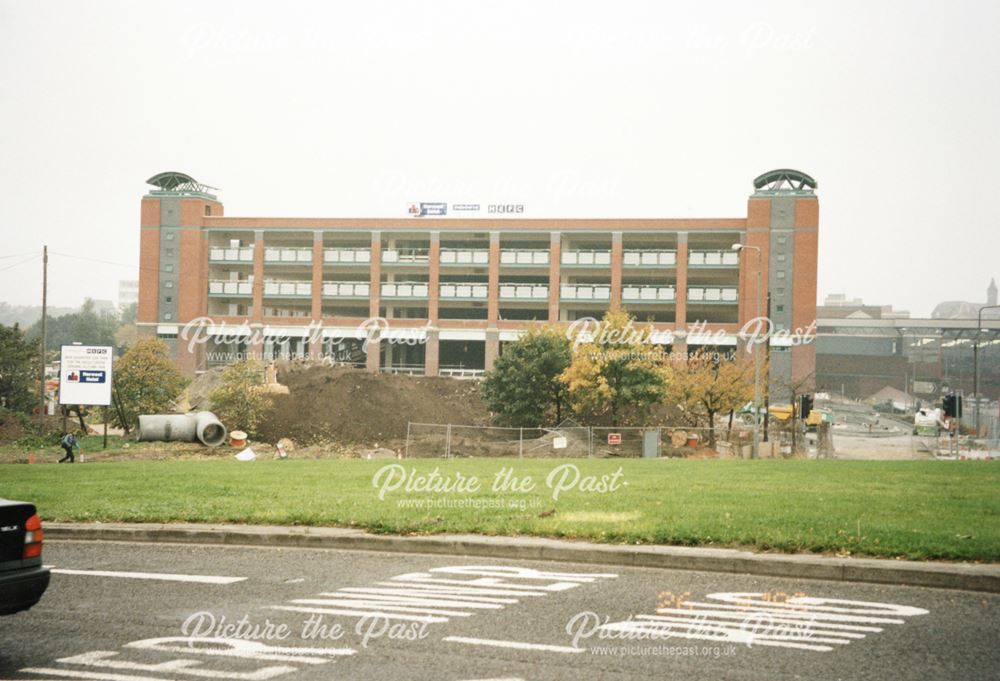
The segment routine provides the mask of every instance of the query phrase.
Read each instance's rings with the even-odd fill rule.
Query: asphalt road
[[[446,681],[477,679],[948,679],[1000,679],[1000,596],[967,592],[708,573],[371,552],[64,541],[46,543],[44,560],[56,570],[44,599],[31,611],[0,619],[0,679],[87,679],[114,681],[161,679],[394,679]]]

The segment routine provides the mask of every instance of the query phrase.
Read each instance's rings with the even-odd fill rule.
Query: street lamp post
[[[752,458],[759,459],[760,427],[760,354],[757,347],[753,348],[754,356],[754,436],[752,454]],[[757,264],[756,316],[759,322],[761,312],[762,282],[762,255],[760,247],[739,243],[731,245],[734,251],[749,249],[756,251]]]
[[[1000,309],[1000,305],[991,305],[978,308],[976,335],[974,343],[974,384],[973,388],[974,398],[975,434],[977,438],[980,433],[979,396],[979,385],[978,354],[982,320],[982,311],[992,309]]]

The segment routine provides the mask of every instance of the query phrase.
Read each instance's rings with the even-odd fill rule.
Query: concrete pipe
[[[193,414],[139,415],[138,440],[143,441],[173,441],[190,442],[199,441],[206,446],[215,447],[226,441],[227,430],[212,412],[200,412]]]
[[[195,414],[196,424],[196,435],[197,439],[207,446],[214,447],[221,445],[226,441],[227,435],[227,429],[217,418],[212,412],[202,411]]]

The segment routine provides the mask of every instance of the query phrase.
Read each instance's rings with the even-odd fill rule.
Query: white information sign
[[[61,359],[59,393],[59,403],[65,405],[78,405],[107,406],[111,404],[113,348],[109,346],[62,345],[61,349]]]

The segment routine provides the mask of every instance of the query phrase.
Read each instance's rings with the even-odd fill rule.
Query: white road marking
[[[238,577],[160,573],[113,571],[99,570],[87,570],[56,568],[50,570],[54,574],[102,577],[156,580],[213,584],[222,585],[245,581],[247,577]]]
[[[805,628],[816,629],[824,629],[829,628],[839,630],[874,632],[882,632],[883,628],[843,624],[830,624],[808,618],[775,617],[765,613],[742,613],[699,610],[662,608],[657,610],[660,615],[687,616],[696,616],[700,619],[708,617],[745,621],[749,620],[763,624],[790,624]],[[659,616],[647,615],[637,615],[636,619],[651,620],[659,620]]]
[[[448,566],[450,567],[431,568],[429,572],[486,577],[504,577],[520,579],[533,579],[553,581],[576,581],[590,584],[598,579],[615,578],[619,576],[615,573],[586,573],[552,572],[542,571],[534,569],[509,566]]]
[[[124,674],[108,673],[58,669],[54,668],[25,668],[18,671],[25,673],[50,675],[64,679],[69,678],[84,679],[88,679],[96,681],[164,681],[163,677],[154,677]]]
[[[270,609],[313,614],[325,614],[364,617],[381,616],[389,619],[393,619],[431,623],[442,623],[450,621],[448,617],[396,613],[384,611],[330,608],[287,606],[270,606]]]
[[[323,597],[342,600],[346,599],[362,601],[376,601],[404,605],[438,607],[456,607],[474,609],[503,609],[503,604],[463,600],[456,598],[439,598],[424,596],[398,595],[390,595],[350,592],[326,592],[319,594]],[[300,599],[292,602],[298,603],[323,604],[318,601]]]
[[[362,600],[349,598],[341,599],[292,599],[291,603],[306,605],[345,607],[357,609],[371,609],[377,611],[382,610],[459,617],[469,617],[471,613],[462,611],[428,607],[419,607],[403,604],[397,605],[393,602]]]
[[[481,587],[474,587],[427,583],[414,581],[400,582],[388,581],[390,582],[379,582],[378,585],[393,588],[418,589],[441,593],[491,595],[496,596],[503,596],[536,597],[545,596],[546,592],[524,590],[496,589]]]
[[[573,654],[585,652],[585,648],[576,648],[568,646],[553,645],[511,641],[472,638],[452,636],[442,638],[442,640],[452,642],[474,645],[516,649]]]
[[[330,662],[330,658],[355,654],[356,650],[349,648],[274,646],[251,640],[214,637],[181,636],[146,639],[127,643],[124,647],[192,655],[202,655],[265,661],[277,661],[287,663],[299,663],[321,665]]]
[[[84,654],[57,659],[57,663],[121,670],[160,673],[174,672],[186,675],[212,679],[224,678],[240,681],[265,681],[298,670],[295,666],[279,665],[260,668],[251,672],[223,671],[200,668],[201,662],[197,660],[183,659],[175,659],[153,664],[147,664],[117,659],[119,653],[112,651],[93,651]]]
[[[293,599],[285,606],[271,606],[272,609],[309,613],[366,617],[381,617],[430,623],[444,623],[455,617],[469,617],[478,611],[503,609],[507,605],[518,604],[520,597],[535,597],[548,595],[590,584],[600,579],[618,577],[611,573],[587,573],[547,572],[534,569],[505,566],[446,566],[423,572],[406,573],[375,584],[377,588],[346,588],[318,593],[321,598]],[[434,573],[459,576],[466,579],[451,579],[438,576]]]
[[[706,612],[729,611],[744,616],[763,614],[785,618],[802,619],[881,624],[901,624],[905,622],[901,619],[863,616],[856,616],[809,609],[802,607],[795,609],[775,609],[745,605],[741,606],[692,601],[684,601],[685,608],[689,608],[693,611]]]
[[[874,602],[821,598],[802,596],[788,598],[786,602],[768,602],[754,598],[764,594],[724,592],[720,593],[708,594],[706,598],[756,607],[762,605],[777,608],[785,608],[812,611],[816,610],[834,612],[864,614],[906,616],[923,615],[928,614],[927,610],[911,606]],[[826,604],[839,604],[853,607],[837,607]]]
[[[611,625],[602,628],[627,632],[646,632],[665,639],[675,635],[679,632],[694,633],[707,637],[713,637],[726,642],[750,643],[755,645],[770,641],[807,641],[834,644],[850,644],[849,636],[864,638],[863,634],[853,633],[835,637],[822,637],[796,631],[773,633],[758,633],[738,623],[715,623],[696,618],[664,618],[658,621],[636,621]],[[826,634],[832,632],[819,632]]]
[[[684,608],[659,608],[656,615],[638,615],[633,619],[602,625],[601,630],[663,638],[688,638],[739,643],[745,643],[748,647],[757,646],[783,647],[811,651],[831,651],[837,645],[845,645],[855,640],[864,639],[868,634],[882,632],[884,627],[871,625],[904,624],[904,617],[928,614],[927,610],[911,606],[872,602],[797,596],[783,602],[765,601],[763,593],[726,593],[708,594],[712,602],[685,601]]]
[[[466,603],[470,602],[504,604],[514,604],[519,603],[518,599],[457,594],[444,590],[440,591],[435,590],[400,588],[344,588],[336,592],[326,592],[320,595],[329,595],[333,593],[349,593],[360,594],[368,596],[373,595],[400,596],[419,598],[436,598]]]
[[[512,590],[535,592],[540,596],[550,592],[563,591],[580,586],[580,582],[570,582],[566,581],[556,582],[545,585],[518,584],[505,581],[499,578],[483,578],[471,580],[439,579],[427,573],[410,573],[391,578],[394,582],[419,583],[438,585],[472,587],[478,587],[494,589],[502,589],[508,592]]]
[[[642,623],[633,621],[603,625],[601,629],[612,631],[621,631],[627,635],[634,634],[640,634],[652,639],[658,634],[661,638],[673,638],[696,639],[732,643],[742,643],[753,646],[782,647],[823,652],[831,651],[834,647],[827,645],[816,645],[787,641],[759,640],[749,632],[734,628],[725,628],[720,625],[711,626],[701,623],[700,627],[686,626],[681,629],[669,631],[669,635],[661,629],[643,627]],[[694,633],[690,633],[694,628],[712,629]]]

